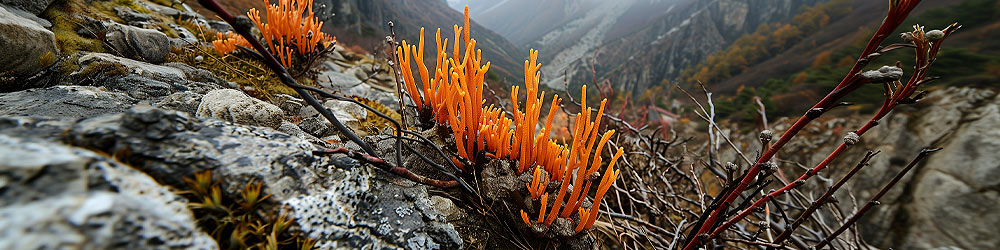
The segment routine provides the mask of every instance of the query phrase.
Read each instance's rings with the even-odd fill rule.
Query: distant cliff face
[[[324,26],[324,30],[335,34],[345,45],[356,45],[368,50],[380,43],[389,32],[387,22],[391,20],[395,22],[397,39],[417,42],[421,26],[425,28],[425,38],[429,49],[434,47],[434,33],[438,27],[442,29],[442,39],[449,38],[449,47],[454,34],[453,25],[464,23],[462,13],[449,7],[446,1],[441,0],[317,0],[313,3],[317,11],[321,9],[328,13],[335,13]],[[516,58],[527,58],[527,51],[520,51],[511,43],[499,35],[472,21],[472,37],[478,41],[477,47],[483,50],[485,60],[491,61],[490,71],[502,78],[511,78],[522,73],[521,65]],[[433,57],[427,57],[429,66],[433,65]]]
[[[639,29],[607,42],[601,50],[598,72],[599,76],[606,78],[621,89],[634,91],[644,89],[665,79],[672,79],[678,76],[684,69],[701,62],[709,55],[723,49],[744,34],[752,32],[762,24],[786,20],[797,13],[800,7],[812,5],[821,0],[720,0],[716,1],[689,1],[676,3],[666,13]]]
[[[632,91],[643,89],[662,80],[675,77],[686,68],[701,61],[709,55],[724,48],[743,34],[754,31],[760,24],[785,20],[794,15],[801,6],[814,4],[822,0],[721,0],[709,1],[687,0],[629,0],[609,1],[569,0],[547,1],[541,6],[528,0],[508,0],[495,3],[475,2],[471,5],[484,4],[473,9],[482,13],[472,17],[521,46],[540,49],[543,65],[543,79],[549,87],[562,89],[567,79],[573,87],[591,81],[590,63],[595,51],[600,51],[595,69],[599,79],[609,79],[614,86],[620,89]],[[509,16],[524,16],[513,21]]]

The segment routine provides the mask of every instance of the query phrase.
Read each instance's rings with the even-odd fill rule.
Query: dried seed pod
[[[943,38],[944,38],[944,32],[940,30],[932,30],[925,33],[925,37],[928,41],[933,42],[935,42]]]
[[[738,170],[738,166],[735,163],[731,162],[727,162],[726,165],[726,170],[730,172],[734,172]]]
[[[768,175],[772,174],[777,171],[778,168],[776,163],[771,162],[764,162],[766,163],[762,163],[761,167],[762,171],[761,170],[761,175]]]
[[[844,143],[850,146],[854,145],[859,142],[861,138],[860,137],[858,134],[852,131],[853,132],[848,132],[844,137]]]
[[[909,32],[902,32],[904,33],[900,33],[900,37],[902,38],[904,42],[911,43],[913,40],[913,35]]]
[[[762,130],[759,135],[759,139],[764,143],[771,141],[771,140],[773,136],[773,132],[770,130]]]
[[[864,72],[861,75],[872,83],[881,83],[893,81],[898,80],[902,77],[903,71],[901,68],[893,66],[883,66],[877,70],[873,70]]]

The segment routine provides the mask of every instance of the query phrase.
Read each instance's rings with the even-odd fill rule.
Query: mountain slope
[[[703,60],[709,55],[725,47],[742,35],[753,31],[761,24],[784,20],[792,16],[800,7],[813,4],[821,0],[719,0],[709,1],[687,0],[623,0],[615,1],[565,0],[549,1],[507,0],[502,2],[472,1],[471,6],[483,5],[473,9],[483,9],[481,15],[472,15],[475,19],[523,47],[538,48],[543,65],[543,81],[549,87],[561,89],[567,81],[574,87],[592,80],[590,63],[595,52],[600,52],[595,67],[597,79],[608,79],[615,88],[637,92],[665,79],[676,77],[686,68]]]

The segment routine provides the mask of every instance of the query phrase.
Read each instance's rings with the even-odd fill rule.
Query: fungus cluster
[[[314,14],[312,8],[313,0],[279,0],[277,4],[270,4],[265,0],[263,4],[267,5],[265,12],[268,23],[262,22],[259,11],[254,8],[250,9],[247,14],[259,30],[270,51],[275,54],[283,65],[288,68],[292,68],[292,57],[294,52],[301,56],[306,56],[316,51],[318,45],[323,45],[319,48],[327,48],[337,39],[322,32],[321,28],[323,24]],[[237,46],[250,47],[249,43],[242,37],[232,32],[226,34],[216,33],[217,38],[213,43],[215,50],[224,55],[236,50]]]
[[[482,51],[475,48],[476,40],[470,37],[468,9],[466,7],[464,27],[454,26],[453,50],[450,59],[447,52],[448,38],[442,42],[440,28],[436,33],[436,66],[432,73],[424,64],[424,29],[416,46],[403,41],[396,51],[402,78],[411,101],[424,113],[431,113],[434,121],[440,124],[448,124],[453,132],[459,157],[474,162],[479,153],[491,158],[517,161],[517,174],[533,170],[533,179],[526,185],[533,200],[542,204],[537,213],[536,224],[550,225],[557,217],[570,218],[574,215],[579,215],[576,232],[591,228],[595,222],[601,199],[617,178],[619,171],[614,169],[614,165],[624,152],[620,147],[601,177],[596,194],[589,209],[581,207],[589,193],[603,161],[600,154],[615,130],[606,131],[598,140],[598,132],[606,103],[604,99],[596,113],[586,103],[586,86],[582,88],[583,102],[573,127],[573,141],[567,146],[551,140],[552,123],[560,101],[558,95],[553,95],[544,125],[536,130],[545,98],[544,90],[540,95],[538,87],[541,65],[537,61],[538,52],[531,49],[529,59],[524,62],[525,99],[523,109],[518,100],[519,85],[511,88],[512,117],[508,117],[500,107],[484,106],[483,90],[484,80],[490,64],[482,65]],[[551,181],[560,182],[560,187],[553,197],[545,189]],[[527,212],[521,210],[521,216],[526,224],[532,225]],[[421,86],[417,86],[413,68],[417,69]],[[464,54],[460,53],[459,41],[464,42]],[[469,167],[457,164],[467,172]],[[453,158],[456,163],[463,162]],[[570,183],[574,188],[570,192]]]

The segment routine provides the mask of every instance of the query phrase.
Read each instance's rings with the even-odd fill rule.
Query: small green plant
[[[247,184],[236,197],[227,196],[222,192],[219,181],[213,180],[211,172],[207,170],[193,174],[192,178],[187,177],[183,178],[190,189],[182,193],[191,201],[190,206],[195,213],[199,226],[213,237],[222,249],[285,249],[289,248],[312,249],[315,243],[313,240],[288,230],[293,223],[293,219],[282,213],[276,216],[275,212],[267,212],[265,204],[270,195],[263,193],[262,184],[258,182]]]

